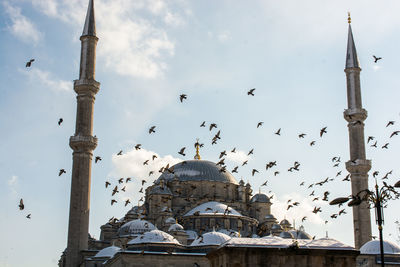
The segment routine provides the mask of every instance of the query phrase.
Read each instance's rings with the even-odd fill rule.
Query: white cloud
[[[314,224],[320,225],[324,224],[324,220],[320,217],[320,213],[314,214],[312,211],[316,205],[320,206],[327,205],[322,201],[317,202],[313,202],[308,198],[303,196],[297,193],[293,193],[289,194],[285,194],[279,198],[275,195],[272,201],[274,203],[271,207],[271,212],[279,221],[285,218],[291,222],[295,218],[296,222],[301,224],[301,219],[305,216],[307,216],[307,222]],[[287,201],[292,198],[292,203],[297,201],[301,204],[296,207],[291,208],[287,211],[287,205],[288,207]]]
[[[41,70],[36,68],[32,68],[27,71],[19,70],[29,76],[31,80],[37,81],[44,86],[52,90],[57,91],[69,92],[73,93],[72,89],[73,87],[72,82],[69,81],[61,80],[54,78],[52,74],[49,72]]]
[[[17,194],[16,187],[18,183],[18,176],[14,175],[7,181],[7,183],[12,193],[12,195],[16,196]]]
[[[246,154],[248,153],[240,150],[236,150],[236,153],[228,152],[227,151],[226,160],[229,161],[242,164],[244,161],[249,160],[252,158]]]
[[[148,183],[143,187],[145,188],[151,184],[154,180],[160,176],[159,170],[168,164],[171,166],[182,161],[182,159],[176,158],[170,155],[167,155],[162,157],[157,153],[143,148],[139,150],[134,149],[126,152],[121,155],[114,154],[112,157],[112,163],[114,167],[109,176],[113,177],[108,180],[112,183],[119,179],[121,177],[131,177],[133,182],[126,184],[126,192],[120,192],[117,197],[122,200],[124,200],[130,197],[134,196],[136,202],[143,194],[138,196],[137,192],[142,186],[141,181],[144,180]],[[148,159],[148,165],[142,164]],[[152,160],[153,155],[158,157]],[[155,173],[149,176],[150,171]]]
[[[231,33],[229,31],[226,31],[219,33],[217,37],[220,42],[222,42],[222,43],[227,41],[231,39]]]
[[[99,60],[104,60],[107,68],[121,75],[123,75],[146,78],[154,78],[162,76],[168,66],[167,60],[174,55],[175,49],[175,44],[168,34],[168,26],[176,26],[184,24],[184,18],[176,12],[172,12],[171,4],[164,0],[144,0],[140,1],[120,0],[107,0],[100,2],[96,2],[95,8],[97,33],[100,39],[98,50]],[[47,15],[61,20],[67,23],[73,24],[80,31],[83,27],[87,3],[85,1],[69,0],[65,0],[59,1],[57,5],[53,0],[31,0],[33,4],[41,12]],[[186,8],[182,3],[176,2],[173,10]],[[48,8],[41,8],[48,4]],[[187,15],[187,12],[180,12]]]
[[[8,14],[11,21],[12,25],[8,27],[12,34],[21,40],[30,44],[36,44],[39,42],[43,35],[31,21],[26,17],[21,14],[21,8],[11,6],[8,2],[3,2],[3,5],[7,14]]]

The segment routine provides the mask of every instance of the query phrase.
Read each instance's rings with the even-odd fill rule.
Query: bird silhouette
[[[205,124],[206,122],[204,120],[200,126],[201,127],[205,127],[206,125]]]
[[[252,170],[252,175],[253,177],[256,172],[258,173],[259,171],[255,169]]]
[[[19,210],[23,210],[25,206],[24,207],[23,199],[21,198],[18,206],[19,208]]]
[[[247,96],[248,95],[254,96],[254,92],[256,89],[257,88],[253,88],[251,89],[247,92]]]
[[[59,118],[58,123],[59,127],[62,123],[63,121],[63,118]]]
[[[117,193],[119,192],[118,189],[118,188],[116,185],[112,192],[112,196],[113,196]]]
[[[235,166],[231,172],[234,173],[238,173],[238,172],[237,169],[238,171],[238,166]]]
[[[124,179],[125,178],[122,178],[118,179],[118,184],[122,184]]]
[[[303,138],[307,135],[304,133],[302,133],[298,135],[299,138]]]
[[[145,160],[143,163],[143,165],[148,165],[149,160]]]
[[[135,150],[140,150],[141,148],[141,144],[136,144],[135,146]]]
[[[122,155],[123,151],[121,150],[116,154],[118,155]]]
[[[97,163],[97,162],[102,160],[103,159],[99,156],[96,156],[95,159],[95,163]]]
[[[231,153],[236,153],[236,147],[234,147],[231,151]]]
[[[280,135],[281,129],[280,127],[275,133],[276,135]]]
[[[146,183],[146,180],[142,180],[141,182],[142,186]]]
[[[248,153],[247,155],[249,155],[253,154],[254,150],[255,149],[251,149]]]
[[[128,198],[125,202],[125,207],[130,203],[131,203],[129,199]]]
[[[242,165],[243,166],[247,164],[248,162],[248,160],[247,160],[243,162]]]
[[[31,214],[29,214],[25,217],[28,219],[31,219]]]
[[[213,128],[217,128],[217,124],[213,123],[211,123],[209,127],[210,132]]]
[[[396,135],[397,136],[400,132],[400,131],[396,131],[392,132],[392,134],[390,135],[390,139],[391,138]]]
[[[117,200],[113,199],[111,201],[111,206],[115,203],[117,203]]]
[[[307,218],[307,216],[304,216],[301,221],[304,222]]]
[[[31,67],[32,63],[36,60],[34,59],[30,59],[28,62],[27,61],[25,66],[28,67],[26,68]]]
[[[377,148],[377,141],[375,141],[375,143],[370,146],[373,147]]]
[[[148,134],[155,133],[155,130],[156,126],[151,126],[148,131],[150,133]]]
[[[127,177],[125,183],[129,183],[127,182],[131,181],[131,178],[129,177]]]
[[[387,143],[380,148],[384,149],[388,149],[388,147],[389,143]]]
[[[322,137],[324,133],[327,133],[326,128],[327,130],[327,127],[323,127],[320,131],[320,137]]]
[[[257,127],[258,128],[263,125],[264,122],[258,122]]]
[[[126,192],[126,186],[123,186],[121,189],[121,191]]]
[[[381,57],[377,57],[374,55],[373,54],[374,62],[375,63],[376,63],[383,58]]]
[[[387,127],[393,125],[394,125],[395,121],[389,121],[386,126]]]
[[[182,103],[184,99],[185,101],[187,99],[187,95],[185,94],[181,94],[179,99],[180,99],[181,104]]]
[[[187,147],[183,147],[183,149],[182,147],[178,153],[179,154],[183,156],[187,155],[184,153],[184,151],[186,148]]]
[[[110,184],[111,186],[111,183],[107,181],[106,180],[105,185],[106,189]]]
[[[58,176],[60,176],[64,173],[65,173],[67,172],[63,169],[60,169],[59,172]]]
[[[310,141],[310,146],[314,146],[316,141],[312,141],[311,143]]]
[[[371,136],[368,136],[367,143],[367,145],[370,141],[374,140],[375,137]]]

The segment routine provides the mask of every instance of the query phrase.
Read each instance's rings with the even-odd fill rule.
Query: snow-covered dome
[[[150,231],[156,229],[156,227],[151,223],[145,220],[140,219],[136,219],[126,223],[119,228],[118,233],[119,236],[135,235]]]
[[[220,229],[220,230],[217,231],[224,234],[225,234],[231,237],[239,237],[239,233],[237,231],[224,229]]]
[[[109,246],[99,251],[93,258],[112,258],[117,252],[121,251],[121,248],[114,246]]]
[[[270,220],[275,220],[276,218],[271,214],[267,214],[265,217],[265,219]]]
[[[306,231],[298,230],[290,230],[289,233],[291,233],[295,239],[312,239],[312,236],[305,232]]]
[[[168,217],[170,218],[165,219],[165,223],[168,224],[174,224],[176,221],[177,220],[172,217]]]
[[[186,213],[184,216],[191,216],[195,214],[200,215],[229,215],[242,216],[241,214],[234,209],[226,205],[219,202],[210,201],[212,202],[207,202],[200,205]]]
[[[169,227],[168,232],[175,231],[184,231],[184,227],[181,225],[177,223],[176,223],[174,224],[173,224]]]
[[[222,182],[227,183],[238,184],[236,180],[229,171],[221,171],[221,166],[217,165],[213,162],[205,160],[189,160],[178,163],[170,168],[173,168],[173,173],[169,172],[165,172],[157,179],[156,184],[159,184],[161,179],[168,181],[176,178],[181,181],[201,181]]]
[[[270,200],[268,196],[262,193],[257,193],[259,194],[255,194],[251,199],[251,203],[256,202],[266,203],[270,203]]]
[[[290,238],[290,239],[294,238],[293,234],[289,232],[283,231],[285,232],[281,232],[279,235],[279,237],[283,238],[287,239],[285,238]]]
[[[380,241],[378,240],[371,240],[363,245],[360,249],[360,254],[372,254],[377,255],[375,254],[380,254]],[[400,247],[394,243],[389,241],[383,241],[384,253],[387,254],[400,254]]]
[[[289,226],[290,224],[290,223],[287,219],[283,219],[280,223],[280,225],[285,226]]]
[[[196,232],[192,230],[187,230],[185,231],[188,236],[188,240],[193,240],[197,238],[198,236]]]
[[[202,235],[195,239],[190,246],[205,246],[216,245],[220,245],[225,242],[231,239],[231,237],[223,233],[212,231],[214,232],[209,232]]]
[[[145,233],[133,239],[126,244],[133,244],[152,243],[163,243],[176,244],[180,244],[174,237],[167,233],[156,229]]]

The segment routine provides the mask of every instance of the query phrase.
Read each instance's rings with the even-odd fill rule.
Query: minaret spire
[[[371,161],[366,159],[364,132],[364,122],[367,117],[367,111],[362,106],[361,96],[360,75],[361,69],[359,64],[352,31],[350,14],[349,13],[348,43],[347,47],[345,72],[346,74],[348,108],[344,112],[344,117],[348,123],[350,152],[350,159],[346,164],[346,168],[351,175],[351,179],[352,195],[356,195],[363,190],[368,189],[368,172],[371,168]],[[360,206],[353,206],[353,219],[355,246],[358,250],[362,245],[371,240],[371,223],[370,212],[367,203],[363,202]]]
[[[81,266],[83,259],[82,251],[87,250],[88,246],[90,198],[91,172],[91,168],[93,152],[97,145],[97,138],[93,136],[93,112],[95,97],[100,88],[100,83],[95,80],[95,63],[96,47],[98,39],[96,36],[93,0],[89,0],[89,4],[85,23],[82,36],[80,37],[81,43],[81,51],[79,79],[74,81],[74,90],[77,94],[77,110],[75,134],[71,136],[69,142],[70,146],[73,150],[73,160],[71,184],[70,210],[69,217],[68,240],[65,266],[72,267]]]

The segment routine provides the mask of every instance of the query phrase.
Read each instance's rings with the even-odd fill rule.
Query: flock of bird
[[[333,178],[327,177],[317,182],[306,185],[306,181],[301,181],[299,186],[309,190],[308,195],[311,201],[317,203],[320,201],[329,201],[330,190],[323,189],[329,183],[335,180],[341,179],[341,181],[350,181],[350,173],[345,176],[339,170]],[[115,198],[116,194],[121,192],[126,192],[126,186],[133,179],[130,177],[116,179],[114,186],[110,181],[105,181],[105,188],[110,190],[111,197],[110,204],[112,206],[118,202]],[[209,132],[215,131],[210,141],[211,145],[215,145],[222,138],[221,131],[216,123],[203,121],[200,125],[200,128],[208,128]],[[226,172],[228,167],[225,163],[226,156],[230,153],[236,153],[236,147],[230,149],[221,151],[219,155],[219,161],[215,164],[220,167],[220,172]],[[282,173],[277,168],[278,164],[277,161],[270,161],[265,164],[265,169],[268,175],[278,176]],[[141,179],[141,187],[138,193],[142,194],[138,203],[144,202],[144,186],[147,178],[155,174],[157,170],[150,170],[146,179]],[[300,202],[293,199],[288,199],[286,205],[286,210],[294,209],[300,206]],[[301,165],[300,161],[295,161],[292,166],[288,166],[287,172],[299,172]],[[339,210],[335,213],[329,215],[330,219],[335,219],[342,215],[347,214],[346,210],[339,205]],[[367,140],[367,144],[374,148],[378,148],[378,140],[373,136],[368,136]],[[339,168],[341,161],[341,156],[336,156],[331,159],[333,168]],[[174,174],[174,168],[167,165],[158,170],[159,173],[169,172]],[[248,160],[244,160],[241,165],[234,166],[231,170],[232,173],[238,173],[239,168],[248,164]],[[324,126],[319,131],[319,137],[322,139],[328,132],[328,127]],[[312,213],[317,214],[322,212],[321,206],[316,204],[312,209]],[[143,166],[148,165],[157,158],[157,154],[143,162]],[[180,103],[184,103],[188,98],[187,94],[180,94],[179,99]],[[247,91],[247,96],[255,97],[256,88],[253,88]],[[178,154],[184,157],[186,156],[186,147],[183,147],[178,150]],[[156,134],[156,126],[153,125],[148,130],[148,134]],[[280,128],[273,132],[277,137],[282,135],[283,129]],[[253,177],[256,173],[260,173],[260,169],[252,168],[250,175]],[[387,179],[392,173],[392,169],[382,177],[382,180]],[[400,133],[398,129],[390,134],[389,138],[396,136]],[[387,142],[379,146],[383,149],[389,149],[389,143]],[[24,210],[25,206],[22,198],[20,200],[19,209]],[[317,140],[310,139],[309,146],[316,146]],[[303,140],[308,134],[302,132],[297,137]],[[35,59],[31,59],[26,64],[27,68],[31,67]],[[58,177],[66,173],[66,169],[59,169]],[[129,198],[122,203],[125,207],[130,204],[132,204]],[[386,128],[395,125],[395,121],[390,121],[386,124]],[[142,149],[142,144],[136,144],[133,149],[138,150]],[[103,159],[99,156],[95,156],[95,165]],[[379,175],[379,171],[375,171],[371,173],[375,179]],[[197,139],[195,146],[203,147],[205,143],[200,143]],[[264,122],[260,121],[256,124],[256,128],[262,127]],[[248,151],[247,156],[254,154],[254,147]],[[383,58],[373,56],[375,63]],[[61,126],[63,122],[63,118],[59,118],[58,125]],[[267,180],[261,184],[261,187],[269,185]],[[117,157],[123,155],[123,149],[117,153]],[[301,220],[303,222],[307,220],[307,216],[303,216]],[[26,218],[30,219],[32,214],[27,214]],[[321,195],[316,195],[317,191],[321,191]],[[113,216],[109,221],[116,220]],[[271,200],[275,195],[270,195]],[[329,223],[327,218],[324,223]]]

